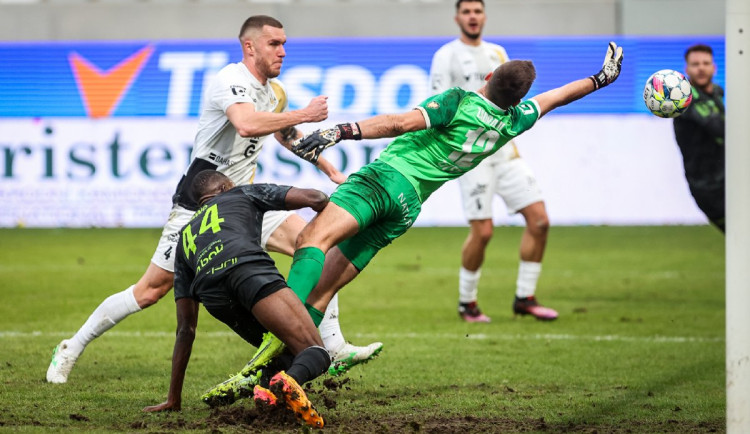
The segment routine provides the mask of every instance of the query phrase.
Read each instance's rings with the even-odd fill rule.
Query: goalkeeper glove
[[[620,74],[623,57],[622,47],[618,47],[614,42],[610,42],[607,51],[602,69],[596,74],[589,77],[593,82],[595,89],[599,89],[608,85],[616,80]]]
[[[292,147],[292,151],[300,157],[314,164],[316,164],[321,153],[325,149],[334,145],[342,140],[360,140],[362,137],[358,123],[337,124],[334,128],[322,130],[317,130],[303,137],[295,142]]]

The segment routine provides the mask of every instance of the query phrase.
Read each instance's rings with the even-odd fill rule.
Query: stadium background
[[[265,12],[284,22],[289,41],[281,78],[288,88],[292,110],[319,93],[330,95],[331,117],[322,126],[383,112],[407,110],[427,95],[427,75],[432,52],[456,35],[453,1],[343,1],[315,0],[278,2],[202,1],[49,1],[0,2],[0,201],[0,226],[160,226],[166,217],[173,188],[188,160],[203,88],[216,70],[241,58],[235,35],[244,17]],[[486,39],[504,45],[512,57],[533,59],[540,73],[531,95],[596,71],[607,40],[614,39],[626,47],[625,69],[616,85],[547,117],[517,141],[522,154],[535,170],[542,186],[553,225],[602,224],[706,224],[689,195],[670,122],[648,115],[639,97],[647,75],[661,68],[683,69],[682,53],[687,45],[703,41],[715,47],[719,84],[724,77],[723,1],[573,1],[487,1]],[[316,186],[329,192],[332,187],[324,177],[270,141],[262,154],[260,181]],[[428,201],[417,225],[463,225],[455,182],[446,186]],[[350,143],[326,152],[347,173],[374,158],[385,142]],[[506,217],[498,200],[497,223],[520,224],[519,218]]]

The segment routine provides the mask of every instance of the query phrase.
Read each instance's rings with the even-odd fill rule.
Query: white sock
[[[103,301],[95,310],[83,325],[69,341],[69,347],[80,354],[89,343],[131,314],[141,310],[136,301],[134,294],[134,285],[121,292],[112,295]]]
[[[481,275],[481,268],[475,271],[470,271],[461,266],[459,273],[459,303],[469,303],[477,300],[478,292],[478,285]]]
[[[320,334],[326,349],[332,357],[346,345],[346,342],[341,331],[339,320],[338,295],[336,294],[330,301],[325,312],[324,317],[319,327]]]
[[[523,298],[534,296],[537,284],[541,271],[542,264],[538,262],[532,262],[520,261],[517,283],[516,297]]]

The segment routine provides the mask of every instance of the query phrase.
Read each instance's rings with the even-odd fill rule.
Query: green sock
[[[324,313],[320,311],[311,305],[305,302],[305,306],[313,321],[316,327],[318,327],[322,321],[324,317]]]
[[[296,251],[294,255],[292,264],[287,281],[289,286],[304,304],[307,298],[319,280],[322,273],[325,255],[321,250],[315,247],[305,247]]]

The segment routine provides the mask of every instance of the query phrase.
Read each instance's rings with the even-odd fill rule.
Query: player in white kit
[[[257,159],[266,138],[273,133],[278,141],[287,148],[302,134],[294,126],[302,123],[323,121],[328,115],[326,96],[317,96],[303,109],[288,112],[286,94],[281,82],[275,79],[279,74],[285,54],[284,47],[286,37],[280,22],[268,16],[253,16],[246,20],[240,32],[243,62],[227,65],[218,73],[207,92],[189,165],[177,187],[173,199],[173,207],[147,270],[136,284],[105,299],[73,337],[63,340],[55,349],[47,374],[47,382],[65,383],[76,361],[88,344],[128,316],[154,304],[171,290],[174,279],[174,259],[180,230],[190,219],[198,207],[198,198],[191,197],[189,190],[193,179],[201,170],[212,169],[223,173],[238,185],[252,184],[257,168]],[[265,212],[262,229],[262,248],[293,256],[295,240],[306,222],[293,211]],[[356,347],[345,342],[338,325],[338,307],[334,305],[321,326],[325,345],[332,357],[351,366],[370,359],[381,350],[383,344],[375,343],[365,347]],[[346,177],[322,158],[317,165],[333,182],[342,183]]]
[[[527,224],[520,243],[520,261],[513,310],[516,314],[530,315],[542,320],[555,320],[558,315],[556,311],[539,305],[535,297],[535,292],[547,239],[549,222],[542,196],[533,172],[519,154],[515,144],[511,141],[475,168],[458,178],[466,217],[470,223],[470,231],[462,250],[462,265],[459,272],[459,300],[458,311],[461,318],[468,322],[490,322],[490,318],[481,312],[477,304],[478,286],[487,246],[493,234],[492,203],[495,194],[503,199],[510,214],[521,213]],[[431,93],[437,94],[454,86],[475,92],[484,84],[486,78],[497,66],[509,60],[503,46],[483,41],[481,35],[486,19],[484,2],[480,0],[457,0],[455,20],[460,29],[460,37],[442,46],[433,56],[430,74]]]

